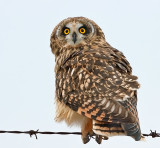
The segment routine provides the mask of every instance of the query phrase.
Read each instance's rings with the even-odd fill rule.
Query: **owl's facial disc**
[[[70,22],[66,24],[65,24],[63,28],[61,30],[61,34],[62,38],[66,41],[66,45],[70,45],[74,46],[79,44],[81,43],[85,43],[87,38],[91,37],[92,36],[94,31],[93,26],[90,25],[92,24],[87,23],[89,24],[84,24],[80,22]]]

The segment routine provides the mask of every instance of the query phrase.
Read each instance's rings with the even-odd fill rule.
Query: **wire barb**
[[[160,133],[158,133],[157,134],[156,129],[154,133],[151,129],[150,131],[150,134],[143,134],[143,136],[148,136],[146,137],[151,136],[152,138],[159,137],[160,137]]]
[[[39,130],[39,129],[35,131],[33,130],[31,130],[28,132],[30,136],[31,138],[33,134],[36,138],[37,139],[38,139],[37,134]]]

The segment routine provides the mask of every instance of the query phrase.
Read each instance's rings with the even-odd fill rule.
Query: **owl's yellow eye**
[[[80,28],[79,31],[81,34],[85,34],[86,30],[85,28]]]
[[[65,30],[64,28],[64,34],[67,35],[70,33],[70,29],[66,28]]]

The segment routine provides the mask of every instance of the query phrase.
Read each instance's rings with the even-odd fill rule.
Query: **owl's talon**
[[[101,144],[102,142],[102,136],[100,135],[96,135],[96,138],[95,139],[98,144]]]
[[[102,138],[103,140],[107,140],[110,139],[106,136],[103,136]]]
[[[90,136],[88,135],[84,136],[86,137],[82,137],[82,140],[84,144],[88,143],[90,140]]]

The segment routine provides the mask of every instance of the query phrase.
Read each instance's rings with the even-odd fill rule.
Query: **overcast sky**
[[[55,90],[54,57],[49,46],[50,42],[50,35],[54,27],[62,20],[68,17],[81,16],[87,17],[95,21],[101,27],[105,34],[107,41],[114,47],[123,52],[133,67],[133,74],[138,76],[141,87],[138,92],[138,109],[142,132],[148,134],[150,129],[160,131],[160,78],[160,0],[82,0],[78,1],[74,0],[6,0],[0,0],[0,130],[21,130],[40,129],[40,131],[80,131],[80,127],[67,127],[65,123],[56,123],[54,120],[55,115],[54,94]],[[72,135],[38,135],[38,140],[31,138],[27,135],[0,134],[0,148],[40,148],[67,147],[74,148],[91,147],[95,148],[100,146],[92,139],[87,145],[83,145],[80,136]],[[158,148],[160,145],[160,138],[146,138],[146,142],[135,142],[131,137],[112,137],[107,141],[103,141],[101,148],[118,147],[129,148],[152,148],[150,147]]]

